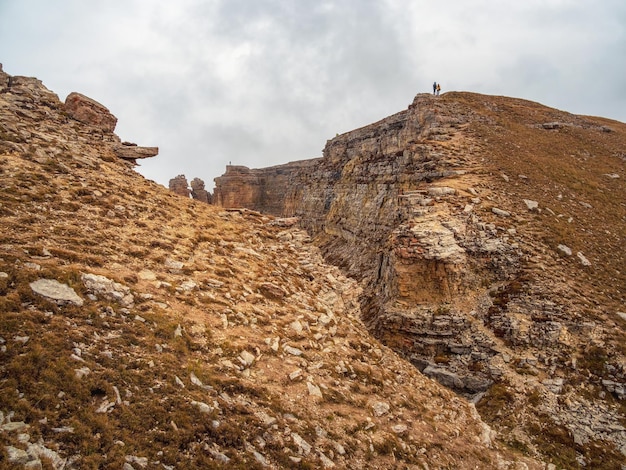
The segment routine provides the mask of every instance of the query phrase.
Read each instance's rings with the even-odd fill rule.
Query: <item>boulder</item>
[[[72,288],[53,279],[40,279],[30,283],[31,290],[36,293],[48,299],[62,304],[67,303],[71,303],[81,307],[84,302],[82,298],[80,298]]]
[[[101,129],[106,132],[113,132],[117,123],[117,119],[106,107],[94,100],[76,92],[72,92],[67,97],[65,101],[65,109],[69,116],[74,119],[81,122]]]

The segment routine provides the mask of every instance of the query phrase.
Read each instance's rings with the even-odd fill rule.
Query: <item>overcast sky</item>
[[[451,0],[445,1],[395,0],[0,0],[0,61],[8,74],[35,76],[64,101],[69,92],[78,91],[104,104],[118,119],[116,132],[123,140],[160,148],[160,156],[140,162],[139,173],[167,187],[169,179],[179,174],[204,179],[208,190],[213,190],[213,178],[223,173],[228,162],[256,168],[320,156],[327,139],[405,109],[417,93],[431,92],[433,80],[441,83],[442,92],[453,90],[519,97],[578,114],[598,115],[626,122],[626,0]]]

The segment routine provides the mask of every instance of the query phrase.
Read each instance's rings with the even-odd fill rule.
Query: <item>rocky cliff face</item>
[[[480,410],[498,427],[509,432],[509,443],[535,450],[551,445],[562,455],[576,455],[567,465],[580,465],[593,459],[593,448],[599,441],[626,455],[626,430],[623,426],[626,373],[623,347],[626,280],[623,248],[626,219],[624,204],[609,204],[611,197],[623,198],[625,127],[622,123],[575,116],[525,101],[451,92],[444,96],[418,95],[407,110],[328,141],[322,159],[265,169],[230,169],[216,181],[223,206],[243,206],[286,216],[299,216],[328,259],[363,284],[362,315],[373,333],[431,377],[477,402]],[[264,193],[260,181],[275,174],[277,168],[282,170],[275,194]],[[552,430],[551,438],[535,430],[545,426]],[[567,245],[577,245],[575,257]],[[607,238],[596,235],[606,229]],[[535,410],[532,417],[522,410]]]
[[[315,168],[320,159],[311,160],[299,161],[277,166],[260,169],[253,169],[243,166],[227,165],[225,174],[215,179],[214,204],[230,208],[248,208],[277,216],[294,213],[295,202],[300,200],[299,193],[302,184],[301,179],[306,172]],[[296,180],[292,179],[294,175],[299,175]]]

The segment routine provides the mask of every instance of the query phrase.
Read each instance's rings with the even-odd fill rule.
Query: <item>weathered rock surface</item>
[[[169,180],[169,189],[177,194],[187,198],[191,196],[195,200],[210,204],[213,204],[213,197],[211,193],[205,190],[205,186],[204,181],[199,178],[194,178],[191,182],[191,190],[184,174],[176,177]]]
[[[190,191],[188,185],[187,178],[183,175],[179,175],[169,180],[169,190],[177,194],[186,198],[190,198]]]
[[[212,202],[212,197],[211,193],[205,190],[205,184],[203,180],[196,177],[191,182],[191,195],[193,199],[203,202],[211,204]]]
[[[67,97],[65,101],[65,109],[69,116],[83,123],[100,128],[106,132],[114,132],[117,121],[116,117],[112,115],[106,107],[96,101],[77,92],[72,92]]]
[[[140,147],[122,144],[119,138],[114,132],[117,120],[106,107],[94,100],[79,93],[70,93],[63,104],[58,96],[49,90],[36,78],[20,76],[11,76],[0,69],[0,93],[3,105],[0,109],[0,152],[18,152],[40,163],[53,162],[57,168],[66,170],[77,164],[95,167],[104,159],[121,158],[132,164],[137,158],[146,158],[156,155],[159,150],[155,147]],[[77,126],[76,121],[85,124]]]
[[[158,147],[144,147],[138,146],[134,144],[122,143],[121,145],[114,147],[114,151],[116,155],[120,158],[131,160],[149,158],[153,157],[158,155]]]
[[[79,297],[73,289],[67,285],[53,279],[40,279],[30,283],[30,286],[33,292],[53,301],[63,303],[65,302],[74,304],[78,306],[83,306],[83,299]]]
[[[276,468],[410,468],[543,467],[539,461],[487,439],[486,426],[469,403],[418,372],[414,367],[370,335],[360,319],[361,286],[325,261],[309,235],[294,224],[245,209],[227,210],[179,197],[136,173],[112,151],[119,139],[100,129],[71,120],[60,111],[58,100],[32,79],[16,80],[0,94],[0,220],[0,336],[0,462],[37,468]],[[83,298],[83,306],[42,299],[29,285],[40,278],[61,280]]]
[[[293,214],[299,197],[300,178],[310,169],[314,168],[318,159],[300,161],[263,169],[250,169],[244,166],[228,165],[225,174],[215,179],[215,187],[213,197],[213,203],[226,208],[246,208],[277,216],[282,216],[286,214]]]
[[[216,179],[216,203],[226,207],[245,207],[284,217],[297,217],[323,251],[325,257],[363,284],[362,312],[371,331],[427,374],[459,392],[478,401],[478,409],[504,431],[530,424],[535,429],[539,422],[520,411],[537,392],[552,397],[566,395],[571,407],[551,398],[545,412],[551,427],[565,426],[570,437],[591,418],[579,413],[587,399],[572,384],[587,381],[598,396],[594,409],[604,422],[619,426],[619,408],[600,403],[607,392],[619,399],[624,378],[623,328],[604,327],[605,305],[617,311],[624,302],[623,240],[624,222],[623,209],[577,199],[577,188],[561,175],[580,170],[590,151],[586,147],[576,148],[584,138],[596,143],[593,149],[595,163],[577,178],[589,178],[617,198],[624,193],[604,175],[623,173],[619,147],[625,142],[624,126],[616,122],[609,134],[621,140],[609,140],[603,121],[574,116],[520,100],[451,93],[439,98],[419,94],[407,110],[328,141],[322,158],[262,169],[228,166],[225,174]],[[616,276],[599,283],[602,269],[588,275],[580,271],[594,266],[588,255],[559,257],[558,251],[572,255],[561,235],[569,232],[562,226],[584,218],[587,225],[577,233]],[[492,405],[503,388],[510,391],[511,420],[506,426]],[[626,453],[626,434],[595,432],[595,438]],[[579,155],[573,167],[552,155],[553,148],[562,146]],[[596,224],[600,234],[607,218],[614,224],[607,237],[593,235],[589,227]],[[604,215],[597,217],[583,211],[602,206]],[[597,291],[597,286],[615,286],[608,295]],[[270,194],[266,187],[281,189]],[[533,435],[538,442],[544,435]]]

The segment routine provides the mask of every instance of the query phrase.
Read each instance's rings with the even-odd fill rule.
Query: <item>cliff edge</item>
[[[625,403],[626,367],[624,348],[626,319],[625,196],[626,125],[606,119],[578,116],[519,99],[452,92],[441,96],[417,95],[407,110],[328,141],[322,158],[263,169],[231,168],[215,181],[219,204],[249,207],[283,216],[296,216],[313,237],[326,259],[360,282],[363,320],[379,339],[412,362],[421,371],[476,403],[479,411],[512,445],[540,455],[558,456],[558,462],[566,468],[590,465],[613,454],[616,463],[626,455]],[[262,188],[273,188],[273,195]]]

